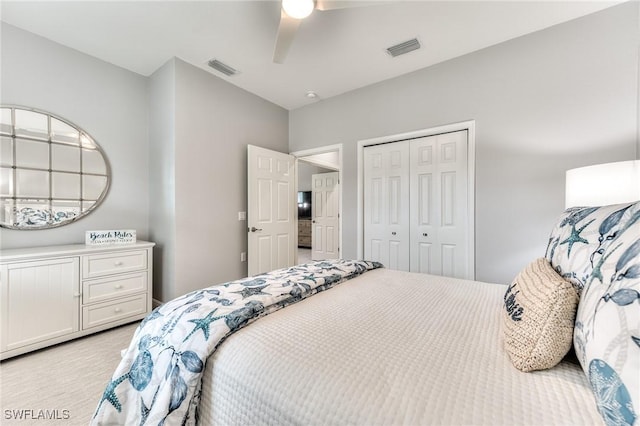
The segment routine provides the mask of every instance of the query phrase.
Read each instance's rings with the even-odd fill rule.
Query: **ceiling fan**
[[[281,15],[274,51],[273,58],[274,63],[283,64],[296,33],[303,19],[307,17],[315,10],[323,11],[358,6],[369,5],[374,2],[367,2],[320,0],[282,0]]]

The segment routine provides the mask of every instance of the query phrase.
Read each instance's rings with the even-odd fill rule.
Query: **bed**
[[[350,261],[319,262],[203,289],[162,306],[144,320],[99,403],[93,424],[155,424],[250,425],[265,424],[290,425],[397,425],[463,425],[474,424],[507,425],[561,425],[635,424],[638,393],[640,340],[637,301],[631,297],[640,287],[640,209],[638,203],[599,209],[566,211],[552,232],[545,258],[537,259],[535,265],[548,265],[575,300],[570,326],[565,318],[558,321],[564,327],[569,327],[569,347],[574,340],[577,355],[561,355],[550,367],[519,370],[508,347],[514,343],[509,324],[523,325],[531,309],[525,296],[526,267],[510,286],[389,270],[374,262]],[[615,245],[601,235],[611,229],[611,215],[617,215]],[[195,319],[190,317],[206,298],[214,299],[215,309],[207,308]],[[605,326],[593,314],[591,305],[581,314],[581,304],[596,300],[596,315],[605,315]],[[571,254],[567,254],[569,242],[579,229],[585,251],[574,242]],[[595,283],[586,269],[595,267],[606,282]],[[624,319],[624,327],[611,323],[610,308]],[[532,323],[546,339],[551,333],[537,319]],[[589,347],[604,336],[610,340],[604,349]],[[209,348],[188,344],[197,337],[209,341]],[[217,321],[226,321],[227,332],[218,335]],[[171,342],[165,339],[169,327],[179,335]],[[602,327],[618,326],[616,333],[600,333]],[[238,295],[242,309],[233,308],[233,295]],[[143,332],[155,322],[157,334]],[[556,298],[559,280],[549,287]],[[580,333],[574,333],[574,324],[580,325]],[[234,314],[222,319],[226,311]],[[532,274],[540,279],[537,268]]]
[[[579,365],[566,361],[552,370],[528,374],[515,369],[502,349],[501,310],[504,286],[382,269],[377,269],[266,317],[230,337],[211,358],[203,376],[212,384],[204,388],[201,408],[202,424],[277,424],[282,425],[373,424],[446,425],[479,424],[601,424],[589,385]]]

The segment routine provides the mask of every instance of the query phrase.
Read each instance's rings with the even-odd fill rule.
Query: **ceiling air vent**
[[[415,38],[410,40],[409,40],[390,47],[386,49],[389,54],[393,57],[396,57],[418,49],[421,47],[419,41]]]
[[[239,72],[235,69],[231,67],[216,59],[211,59],[213,60],[208,61],[208,65],[212,68],[228,76],[232,76],[238,73]]]

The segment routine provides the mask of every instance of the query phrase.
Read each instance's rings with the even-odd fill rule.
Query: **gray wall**
[[[148,161],[147,79],[143,77],[2,22],[0,51],[2,68],[0,79],[0,102],[41,109],[71,121],[89,133],[103,149],[110,163],[112,171],[111,187],[102,205],[89,215],[72,224],[48,230],[24,231],[0,229],[0,248],[15,248],[74,243],[83,243],[85,230],[120,229],[136,229],[139,240],[148,238]]]
[[[2,23],[2,45],[1,102],[32,107],[52,112],[80,126],[92,135],[105,151],[112,168],[112,185],[104,202],[96,211],[76,223],[51,230],[28,231],[0,230],[1,248],[11,248],[83,242],[86,229],[136,228],[139,238],[157,242],[154,258],[154,298],[163,301],[203,286],[246,276],[246,262],[240,262],[240,253],[246,250],[246,221],[237,221],[238,211],[247,211],[246,194],[246,144],[253,144],[284,152],[288,152],[288,112],[281,108],[178,59],[170,60],[149,78],[138,75],[6,24]]]
[[[149,216],[150,239],[156,243],[154,250],[154,284],[153,297],[157,300],[169,300],[174,293],[173,284],[175,280],[175,253],[176,241],[175,218],[175,99],[175,60],[172,59],[154,73],[149,79],[150,90],[149,99],[149,178],[150,185],[149,198],[150,207]]]
[[[373,85],[290,112],[290,150],[295,151],[339,143],[344,143],[343,198],[343,241],[345,257],[356,257],[357,141],[468,120],[476,120],[476,279],[507,284],[526,263],[544,255],[548,234],[556,218],[564,208],[564,173],[567,169],[602,162],[634,159],[636,155],[636,137],[638,121],[638,3],[633,2],[516,39],[397,78]]]
[[[247,250],[247,221],[238,221],[238,212],[247,210],[247,145],[251,144],[282,152],[288,152],[288,111],[239,88],[198,68],[176,59],[174,63],[175,71],[174,163],[175,173],[175,255],[173,295],[161,294],[163,300],[206,286],[247,276],[247,262],[240,262],[240,253]]]
[[[400,77],[289,112],[177,59],[170,61],[149,79],[2,23],[0,102],[39,108],[64,117],[88,131],[104,149],[113,169],[112,187],[101,208],[73,225],[42,231],[0,230],[0,247],[7,248],[82,242],[85,229],[136,228],[139,238],[159,241],[156,298],[164,300],[198,287],[240,277],[246,273],[246,263],[240,262],[240,252],[246,251],[246,222],[237,220],[237,211],[246,211],[246,144],[254,144],[281,151],[295,151],[344,142],[344,256],[356,256],[356,141],[471,119],[476,119],[476,251],[477,279],[507,283],[524,264],[543,253],[550,228],[563,206],[565,169],[589,164],[636,158],[638,117],[638,3],[632,2]]]

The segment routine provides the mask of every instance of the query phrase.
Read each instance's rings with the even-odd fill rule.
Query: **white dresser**
[[[134,244],[93,247],[82,244],[5,250],[0,250],[0,359],[4,359],[37,349],[141,319],[152,310],[152,250],[154,243],[139,241]]]

